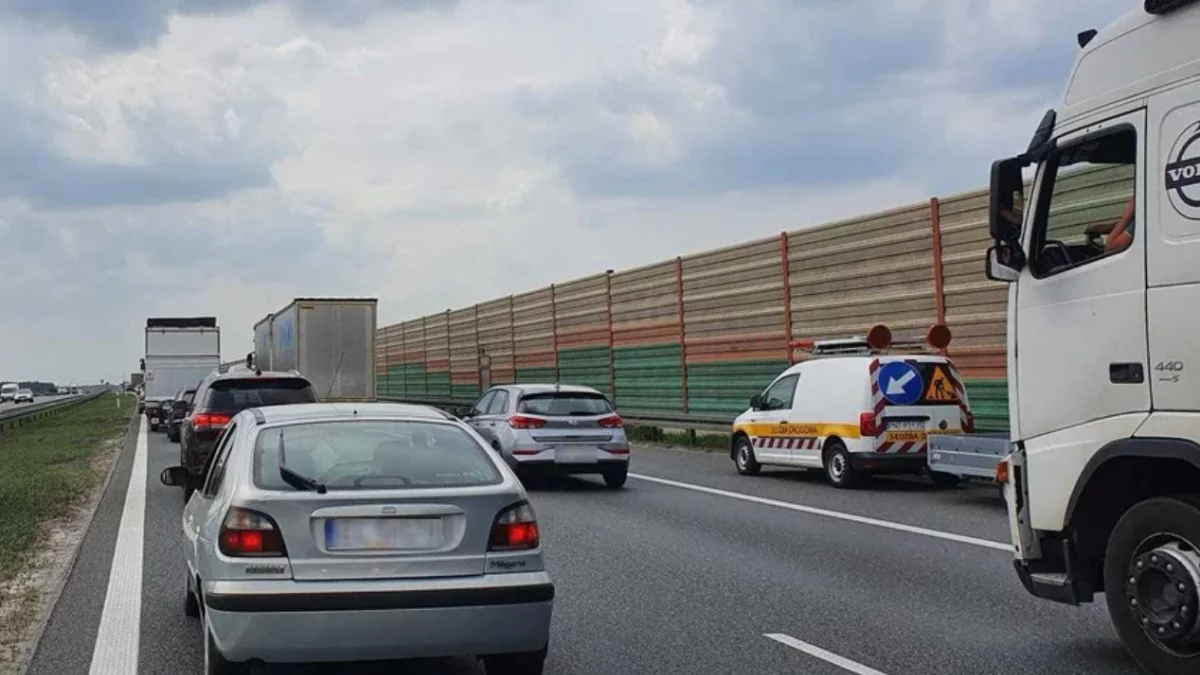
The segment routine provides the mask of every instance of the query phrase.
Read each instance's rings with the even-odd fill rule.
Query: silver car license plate
[[[425,550],[439,548],[442,538],[442,520],[433,518],[346,518],[342,519],[330,519],[325,522],[325,540],[327,549],[333,551]]]
[[[560,445],[555,448],[555,463],[585,464],[597,462],[596,445],[581,446]]]

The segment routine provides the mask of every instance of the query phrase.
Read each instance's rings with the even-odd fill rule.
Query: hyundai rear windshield
[[[543,416],[591,416],[612,413],[612,407],[603,395],[585,392],[544,392],[524,395],[521,399],[518,408],[518,412]]]
[[[258,435],[254,463],[254,482],[261,489],[288,491],[297,489],[281,478],[280,461],[281,455],[288,470],[331,490],[406,489],[485,486],[501,483],[502,476],[481,446],[466,431],[447,424],[407,421],[349,420],[301,423],[266,429]]]
[[[221,380],[214,382],[208,392],[204,407],[207,411],[233,413],[252,407],[316,402],[315,393],[307,380],[295,378],[260,378],[241,380]]]

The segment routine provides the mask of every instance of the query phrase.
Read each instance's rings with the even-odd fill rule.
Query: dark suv
[[[180,431],[182,422],[194,400],[195,388],[180,389],[167,412],[166,428],[168,440],[172,442],[180,442]]]
[[[224,373],[211,373],[197,386],[193,405],[182,421],[180,430],[181,462],[195,476],[199,476],[217,440],[232,417],[246,408],[316,402],[317,398],[310,381],[296,372],[276,372],[252,371],[244,367]],[[193,489],[187,486],[184,490],[184,503],[190,498]]]

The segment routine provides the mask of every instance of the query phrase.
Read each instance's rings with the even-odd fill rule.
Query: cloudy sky
[[[984,185],[990,159],[1022,149],[1039,116],[1061,94],[1079,30],[1101,26],[1137,4],[1132,0],[186,0],[0,0],[0,379],[118,380],[136,368],[146,316],[216,314],[222,323],[226,360],[249,351],[252,323],[296,296],[377,296],[382,324],[613,268],[617,269]]]

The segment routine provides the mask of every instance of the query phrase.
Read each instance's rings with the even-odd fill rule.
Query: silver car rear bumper
[[[259,659],[269,663],[294,663],[396,659],[489,654],[539,650],[548,644],[554,587],[547,572],[485,575],[474,579],[463,579],[363,582],[304,582],[284,581],[206,582],[204,600],[216,647],[231,661]]]

